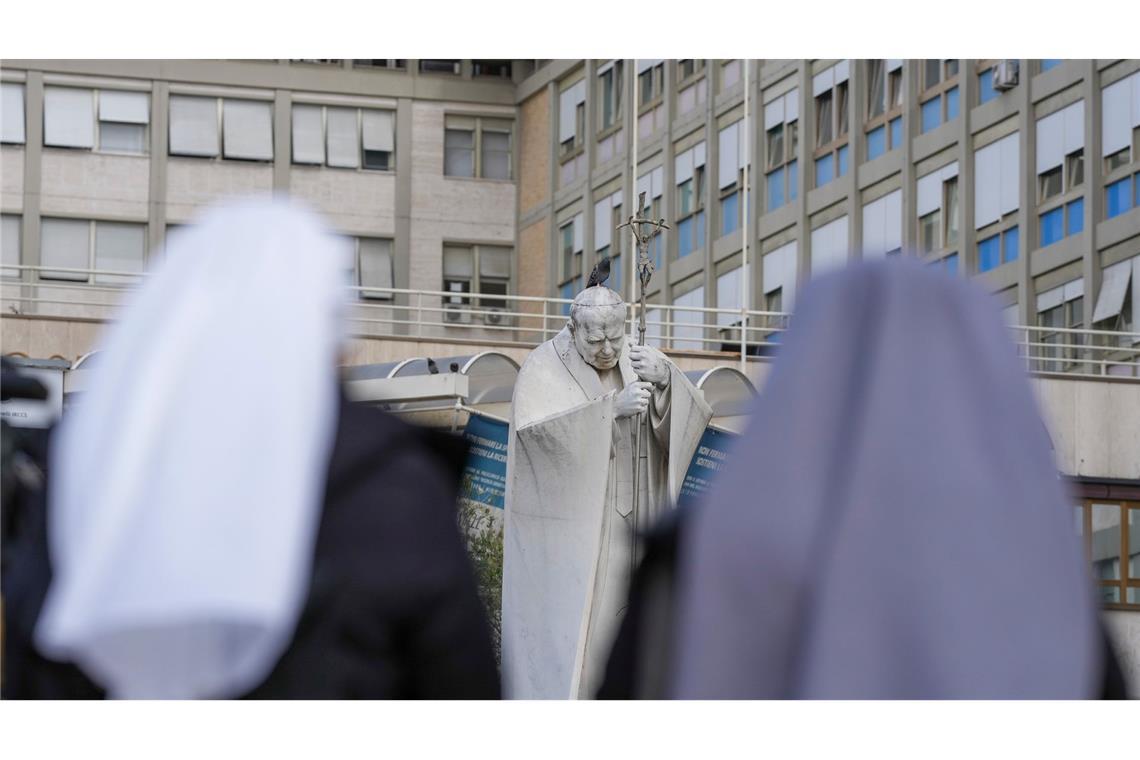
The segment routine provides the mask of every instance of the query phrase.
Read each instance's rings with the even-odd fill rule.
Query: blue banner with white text
[[[469,484],[469,492],[465,494],[466,498],[498,509],[504,509],[509,427],[507,423],[471,413],[464,434],[470,448],[465,469],[465,479]]]
[[[724,467],[727,460],[727,450],[738,436],[733,433],[710,427],[705,430],[685,476],[678,501],[701,497],[711,486],[712,482]]]

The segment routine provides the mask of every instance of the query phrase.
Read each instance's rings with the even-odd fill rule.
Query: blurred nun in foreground
[[[280,697],[498,697],[498,682],[489,633],[454,517],[458,469],[418,432],[375,410],[348,405],[338,387],[336,365],[345,330],[347,250],[312,214],[285,202],[244,201],[212,212],[171,244],[167,257],[110,329],[87,393],[65,417],[53,449],[47,532],[54,575],[36,630],[36,643],[48,657],[74,662],[114,698]]]
[[[1072,513],[1027,379],[992,299],[979,290],[906,260],[854,267],[809,285],[747,432],[732,449],[730,466],[682,537],[673,695],[684,698],[1085,698],[1101,695],[1106,655],[1085,558],[1072,528]]]

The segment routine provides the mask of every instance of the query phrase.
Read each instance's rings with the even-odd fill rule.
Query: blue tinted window
[[[1043,72],[1048,70],[1062,63],[1062,59],[1045,59],[1041,61],[1041,71]]]
[[[925,133],[939,126],[941,122],[941,98],[935,98],[922,104],[921,110],[922,120],[922,132]]]
[[[892,119],[889,124],[891,135],[891,150],[902,147],[902,116]]]
[[[979,93],[979,103],[985,103],[997,96],[997,92],[993,89],[992,80],[993,68],[984,71],[978,75]]]
[[[946,273],[956,276],[958,271],[958,254],[952,254],[946,257],[943,261]]]
[[[1059,207],[1040,216],[1040,228],[1039,232],[1040,246],[1044,247],[1056,242],[1064,237],[1063,224],[1063,208]]]
[[[1083,231],[1083,198],[1070,202],[1066,207],[1066,235],[1074,235]]]
[[[868,160],[872,160],[886,152],[886,129],[883,125],[866,134],[867,144],[867,156]]]
[[[678,240],[678,256],[683,257],[689,254],[693,249],[693,231],[695,216],[690,216],[679,223],[677,230]]]
[[[737,192],[725,197],[722,201],[722,222],[721,235],[726,235],[736,230],[738,226],[739,208],[739,192]]]
[[[848,146],[846,145],[839,148],[838,153],[838,176],[845,176],[847,172],[848,162]]]
[[[1000,242],[998,234],[978,242],[978,266],[980,272],[984,272],[994,268],[1000,264]]]
[[[1140,173],[1136,174],[1138,175],[1134,175],[1135,185],[1135,190],[1133,198],[1140,199]]]
[[[815,165],[815,187],[822,187],[834,179],[834,158],[832,154],[829,154],[816,160]]]
[[[947,91],[945,95],[947,102],[947,121],[953,120],[958,116],[959,110],[959,89],[955,87]]]
[[[1003,262],[1007,263],[1011,261],[1015,261],[1018,257],[1019,239],[1019,229],[1015,226],[1003,234]]]
[[[578,291],[576,287],[576,280],[571,280],[560,287],[559,297],[565,299],[573,299]],[[563,315],[569,315],[570,303],[561,304],[561,311]]]
[[[1106,218],[1111,218],[1129,210],[1132,204],[1131,191],[1133,182],[1132,178],[1126,178],[1106,186]]]
[[[706,234],[705,215],[704,211],[701,211],[696,214],[696,239],[694,243],[694,248],[703,248]]]
[[[792,160],[787,164],[786,169],[788,173],[788,197],[789,201],[797,199],[798,182],[797,165],[797,160]]]
[[[766,175],[767,197],[767,209],[770,211],[781,207],[785,204],[784,197],[784,169],[780,168]]]

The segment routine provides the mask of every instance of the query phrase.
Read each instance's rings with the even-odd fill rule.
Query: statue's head
[[[600,370],[609,370],[617,364],[623,346],[627,306],[617,292],[603,286],[594,286],[584,290],[576,296],[571,306],[569,325],[577,351],[586,362]]]

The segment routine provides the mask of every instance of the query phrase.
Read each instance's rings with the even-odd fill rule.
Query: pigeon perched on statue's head
[[[608,280],[611,272],[611,259],[608,255],[602,257],[591,272],[588,280],[587,287],[602,285]]]

